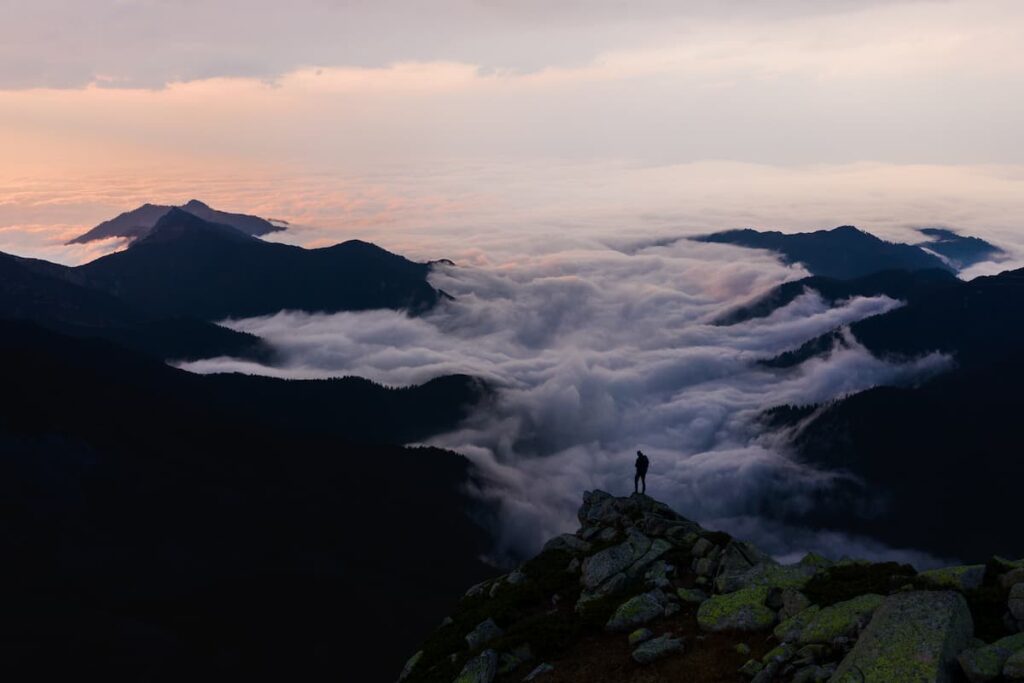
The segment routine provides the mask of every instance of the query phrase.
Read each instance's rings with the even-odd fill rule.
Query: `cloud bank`
[[[598,487],[623,495],[631,490],[633,454],[639,447],[651,456],[650,491],[689,517],[728,530],[738,530],[782,557],[813,549],[835,555],[839,545],[875,557],[911,558],[926,566],[938,560],[831,533],[783,532],[764,513],[809,505],[809,494],[829,486],[833,475],[807,469],[788,460],[756,423],[762,410],[780,404],[825,401],[878,384],[907,381],[943,369],[949,359],[934,354],[907,365],[891,365],[854,346],[787,372],[769,371],[754,363],[826,331],[900,305],[889,298],[856,298],[830,309],[815,293],[807,293],[769,317],[724,328],[707,323],[725,307],[803,273],[765,254],[728,246],[683,242],[622,252],[600,240],[550,236],[544,241],[506,235],[477,265],[442,267],[433,276],[434,283],[456,299],[421,319],[386,311],[317,315],[283,312],[273,316],[228,322],[231,327],[261,335],[281,349],[286,360],[279,368],[266,368],[226,358],[186,364],[189,370],[262,372],[291,378],[355,374],[392,384],[409,384],[454,371],[482,376],[500,390],[494,403],[479,408],[457,431],[434,438],[431,443],[463,452],[480,467],[484,482],[475,493],[495,505],[498,529],[497,558],[516,558],[535,551],[548,536],[572,528],[581,490]]]

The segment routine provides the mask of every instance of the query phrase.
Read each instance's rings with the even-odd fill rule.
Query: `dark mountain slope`
[[[907,306],[854,323],[850,329],[855,338],[877,356],[913,357],[934,351],[952,353],[959,364],[972,365],[982,364],[1018,351],[1024,343],[1024,268],[938,288],[912,300]],[[768,366],[791,367],[814,355],[828,351],[834,343],[842,343],[841,335],[833,332],[805,343],[802,347],[765,362]]]
[[[776,310],[787,305],[808,290],[815,290],[827,302],[833,305],[840,301],[857,296],[872,297],[884,295],[901,301],[914,301],[940,288],[955,286],[960,281],[949,271],[935,269],[911,271],[885,271],[850,280],[842,280],[819,276],[813,276],[785,283],[753,301],[730,311],[716,319],[715,324],[730,325],[761,317],[766,317]]]
[[[800,431],[793,444],[800,459],[828,470],[850,472],[860,480],[841,484],[820,499],[813,512],[800,521],[870,535],[898,547],[913,547],[968,561],[980,561],[993,552],[1008,556],[1024,556],[1024,535],[1008,533],[1010,521],[1019,517],[1024,466],[1020,426],[1020,395],[1024,380],[1024,360],[1016,355],[979,367],[965,368],[937,378],[918,388],[881,387],[855,395],[828,407]]]
[[[883,270],[920,270],[929,269],[954,270],[941,259],[916,246],[887,242],[850,225],[807,233],[786,234],[775,231],[764,232],[748,229],[728,231],[692,238],[697,241],[732,244],[746,247],[771,250],[780,253],[786,262],[801,264],[814,275],[845,279],[861,277]]]
[[[1019,513],[1019,483],[1024,476],[1019,417],[1020,395],[1024,377],[1024,269],[962,283],[935,292],[894,311],[852,324],[851,334],[876,355],[904,358],[939,350],[954,356],[956,368],[915,388],[881,387],[841,400],[815,415],[806,409],[783,408],[769,413],[769,422],[793,424],[810,416],[793,441],[799,458],[829,470],[847,471],[862,479],[860,483],[847,482],[823,498],[810,518],[812,522],[871,534],[893,544],[925,548],[936,553],[975,559],[988,552],[1024,554],[1024,537],[1007,536],[1005,521]],[[811,341],[804,349],[837,341],[836,337]],[[800,362],[798,352],[790,360]]]
[[[23,259],[0,253],[0,318],[31,321],[53,330],[78,337],[105,339],[129,348],[166,359],[193,359],[223,355],[266,360],[272,353],[262,340],[252,335],[231,330],[200,320],[181,317],[169,318],[151,316],[107,293],[77,285],[68,281],[72,269],[42,261]]]
[[[74,269],[71,276],[77,283],[108,292],[136,306],[166,315],[189,315],[209,320],[270,314],[286,309],[320,312],[388,308],[422,312],[436,304],[441,295],[426,282],[430,266],[413,262],[368,243],[353,240],[327,248],[309,250],[294,246],[264,242],[229,227],[207,222],[183,210],[173,209],[158,221],[151,233],[122,252],[111,254]]]
[[[922,228],[919,232],[933,239],[916,245],[946,257],[956,268],[961,269],[983,262],[998,259],[1006,255],[1004,250],[980,238],[969,236],[963,236],[952,230],[941,228]]]
[[[253,235],[261,235],[287,229],[256,216],[218,211],[199,201],[194,199],[179,207],[161,205],[145,204],[133,210],[121,214],[113,219],[103,222],[82,235],[71,240],[68,244],[85,243],[96,240],[114,237],[122,237],[134,240],[146,236],[158,222],[162,218],[173,208],[178,208],[211,222],[229,225],[246,234]]]
[[[0,648],[6,673],[42,680],[102,673],[106,679],[168,681],[215,676],[228,680],[391,680],[419,633],[435,625],[462,590],[490,572],[476,559],[483,547],[483,533],[465,516],[472,503],[462,493],[470,475],[466,460],[447,451],[352,443],[375,434],[351,408],[385,415],[392,428],[410,434],[422,429],[414,413],[426,402],[440,403],[439,389],[389,391],[358,380],[317,384],[322,415],[305,415],[309,402],[291,403],[304,383],[192,376],[101,342],[69,339],[28,324],[0,323],[0,536],[7,558],[0,569]],[[333,412],[335,420],[314,429],[310,424]]]

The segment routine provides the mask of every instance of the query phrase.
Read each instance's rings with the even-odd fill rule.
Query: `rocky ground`
[[[966,680],[971,683],[1024,680],[1024,560],[1011,561],[995,557],[986,564],[917,572],[908,565],[844,560],[836,563],[811,554],[793,565],[780,565],[752,545],[703,528],[643,494],[620,499],[596,490],[585,494],[579,513],[580,530],[551,539],[540,554],[508,574],[472,587],[406,666],[399,679],[405,683],[582,682],[713,681],[886,683]]]

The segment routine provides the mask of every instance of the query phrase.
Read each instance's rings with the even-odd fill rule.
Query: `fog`
[[[280,350],[285,361],[273,369],[223,357],[184,365],[188,370],[256,372],[286,377],[364,376],[388,384],[405,385],[460,371],[484,378],[497,390],[495,400],[477,408],[458,430],[432,438],[429,443],[467,454],[482,473],[474,494],[491,505],[497,540],[492,559],[505,562],[535,552],[550,535],[575,528],[574,514],[583,490],[597,487],[619,494],[631,493],[634,451],[642,448],[653,460],[647,490],[685,515],[710,526],[739,533],[783,558],[809,551],[898,559],[929,567],[940,559],[832,532],[788,529],[758,516],[763,508],[792,509],[808,505],[808,494],[830,485],[833,475],[795,464],[757,422],[758,413],[775,405],[819,403],[879,384],[911,381],[946,368],[950,359],[934,354],[900,366],[880,361],[856,344],[790,371],[767,370],[756,363],[831,329],[901,305],[885,297],[851,299],[831,309],[812,291],[768,317],[722,328],[708,322],[723,311],[803,272],[763,252],[683,240],[664,246],[624,248],[620,239],[494,235],[475,263],[437,267],[431,282],[455,298],[418,319],[389,311],[316,315],[288,312],[225,324],[266,338]]]

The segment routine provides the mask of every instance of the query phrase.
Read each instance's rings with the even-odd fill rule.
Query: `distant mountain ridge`
[[[81,235],[70,240],[67,244],[83,244],[97,240],[118,237],[135,240],[147,236],[160,220],[175,208],[189,213],[210,222],[228,225],[248,235],[258,236],[288,229],[279,221],[272,221],[252,215],[219,211],[196,199],[192,199],[179,207],[163,205],[145,204],[133,210],[125,212],[112,219],[103,222]]]
[[[211,223],[181,209],[171,209],[146,236],[135,241],[126,250],[110,254],[70,270],[67,275],[77,283],[109,293],[143,309],[168,315],[188,315],[207,320],[267,315],[284,310],[331,313],[340,311],[385,308],[421,313],[435,306],[443,296],[427,282],[431,266],[411,261],[366,242],[352,240],[329,247],[311,249],[263,241],[222,224]]]
[[[843,279],[863,277],[879,271],[892,270],[920,270],[937,269],[955,272],[956,268],[949,257],[939,256],[926,250],[959,254],[964,258],[976,259],[981,254],[995,254],[1002,251],[978,238],[964,238],[951,231],[927,233],[938,237],[938,241],[912,245],[889,242],[851,226],[842,226],[829,230],[788,234],[776,231],[759,231],[751,229],[732,230],[690,238],[700,242],[729,244],[778,252],[786,262],[801,264],[814,275]]]

